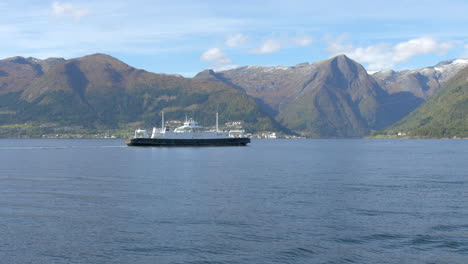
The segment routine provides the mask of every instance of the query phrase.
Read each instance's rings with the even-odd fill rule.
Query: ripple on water
[[[371,242],[378,241],[397,240],[404,239],[407,237],[399,234],[393,234],[383,233],[381,234],[375,234],[367,236],[362,237],[362,240]]]
[[[461,229],[468,229],[468,225],[438,225],[434,226],[430,229],[437,231],[447,231],[445,232],[457,231]]]
[[[435,236],[427,235],[416,235],[415,237],[409,240],[408,244],[411,246],[422,246],[435,244],[439,242],[439,241]]]
[[[355,245],[361,245],[365,244],[370,245],[374,245],[381,244],[386,245],[385,248],[400,248],[404,246],[396,246],[401,245],[402,241],[409,238],[407,236],[399,234],[381,233],[377,234],[367,235],[363,236],[349,237],[345,237],[337,238],[333,240],[335,243],[352,246]]]
[[[466,252],[468,244],[468,242],[459,240],[460,239],[441,235],[437,236],[431,235],[418,235],[410,240],[406,243],[413,248],[423,251],[429,251],[435,248],[444,249],[449,249],[453,251],[460,252],[460,249],[462,252]]]
[[[174,247],[162,246],[155,246],[151,247],[131,247],[123,248],[122,250],[126,251],[131,254],[135,254],[138,255],[142,254],[161,255],[168,255],[176,253],[182,253],[185,251],[186,253],[190,251],[189,249],[178,248]]]
[[[316,250],[314,250],[310,248],[300,247],[293,247],[288,249],[276,252],[272,257],[271,260],[276,263],[310,263],[308,262],[313,263],[312,260],[320,253]]]

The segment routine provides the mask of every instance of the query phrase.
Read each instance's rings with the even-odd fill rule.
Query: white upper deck
[[[175,133],[179,133],[194,132],[198,132],[204,129],[202,128],[204,127],[199,126],[197,122],[191,118],[184,122],[183,126],[178,127],[175,129],[174,130]]]
[[[164,125],[164,118],[162,122],[163,124],[162,128],[158,128],[154,127],[151,134],[151,138],[181,139],[215,139],[235,137],[243,137],[243,130],[241,134],[237,132],[232,134],[227,131],[218,131],[218,120],[216,120],[216,130],[207,130],[203,127],[198,125],[198,123],[193,118],[187,119],[187,117],[182,126],[180,126],[172,130]],[[145,130],[136,130],[135,133],[135,137],[149,137]],[[217,115],[215,119],[218,119]]]

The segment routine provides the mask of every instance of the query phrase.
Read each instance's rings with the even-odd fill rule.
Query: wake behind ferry
[[[203,127],[199,126],[197,122],[191,118],[190,119],[186,119],[183,125],[172,130],[167,126],[165,126],[164,117],[164,113],[162,113],[162,124],[161,128],[154,127],[150,137],[146,130],[137,129],[133,138],[126,140],[126,144],[129,146],[208,146],[245,146],[250,143],[250,139],[244,136],[244,131],[240,130],[220,131],[218,128],[218,113],[216,113],[216,129],[207,131]]]

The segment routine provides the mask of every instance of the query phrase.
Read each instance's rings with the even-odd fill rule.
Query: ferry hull
[[[184,146],[245,146],[250,142],[250,138],[230,138],[208,139],[175,139],[153,138],[134,138],[125,141],[128,146],[150,146],[161,147]]]

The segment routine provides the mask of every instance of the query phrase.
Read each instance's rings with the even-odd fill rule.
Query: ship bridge
[[[184,125],[176,128],[174,130],[175,133],[194,132],[202,131],[203,129],[203,127],[199,126],[197,122],[191,118],[184,122]]]

